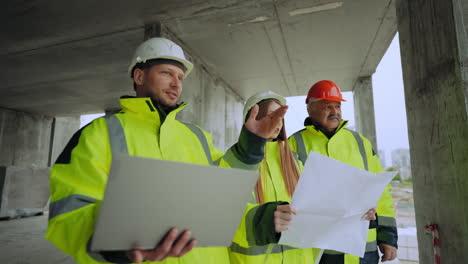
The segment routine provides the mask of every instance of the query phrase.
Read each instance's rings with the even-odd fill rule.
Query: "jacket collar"
[[[188,105],[184,103],[182,103],[173,110],[168,113],[164,116],[158,111],[158,107],[152,102],[151,98],[147,97],[138,98],[136,97],[123,97],[119,100],[122,107],[122,112],[130,112],[135,113],[141,115],[146,118],[151,119],[156,119],[161,123],[167,119],[174,120],[178,112],[179,112]]]
[[[334,132],[330,132],[325,128],[317,122],[316,122],[308,117],[307,117],[304,122],[304,126],[309,130],[313,130],[312,129],[318,132],[320,131],[321,132],[330,139],[332,137],[341,130],[348,125],[348,121],[344,120],[342,120]]]

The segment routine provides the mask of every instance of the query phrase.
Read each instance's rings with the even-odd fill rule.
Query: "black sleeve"
[[[264,155],[264,147],[267,140],[254,134],[247,129],[243,126],[238,142],[232,147],[232,150],[237,159],[244,163],[249,164],[257,164],[263,159]]]
[[[122,264],[129,264],[133,262],[128,258],[127,253],[126,251],[102,251],[98,253],[107,261],[111,263]]]
[[[281,237],[281,233],[277,233],[275,230],[274,219],[274,213],[278,205],[289,204],[286,202],[279,201],[275,202],[271,202],[260,205],[256,211],[255,209],[255,214],[253,217],[254,234],[255,238],[255,244],[260,246],[261,245],[266,245],[272,243],[277,243]]]

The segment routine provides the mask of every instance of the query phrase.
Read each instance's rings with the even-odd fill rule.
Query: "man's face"
[[[134,81],[137,85],[136,92],[138,97],[149,97],[165,107],[172,107],[176,106],[182,92],[183,88],[182,82],[184,78],[184,71],[180,68],[171,64],[159,64],[147,69],[135,69],[134,74]]]
[[[309,104],[307,109],[310,118],[320,124],[330,132],[334,131],[337,128],[341,121],[341,102],[330,101],[326,100],[320,100]]]

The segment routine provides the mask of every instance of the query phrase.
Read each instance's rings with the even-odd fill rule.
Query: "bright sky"
[[[395,149],[402,148],[409,149],[407,130],[407,123],[404,96],[402,73],[400,56],[398,34],[390,46],[377,68],[376,72],[373,76],[373,84],[375,115],[376,121],[377,143],[380,150],[384,150],[386,155],[385,159],[387,166],[391,166],[391,152]],[[307,114],[305,104],[305,96],[288,97],[288,102],[289,108],[285,118],[286,122],[287,134],[289,135],[303,128],[303,122]],[[349,121],[348,129],[355,129],[354,116],[354,109],[352,92],[345,92],[343,95],[347,101],[342,103],[342,115],[344,119]]]
[[[97,114],[93,114],[81,115],[80,120],[80,128],[86,125],[92,121],[93,120],[99,117],[104,116],[104,113],[95,113]]]
[[[376,123],[377,141],[380,150],[384,150],[386,155],[385,159],[387,166],[391,166],[391,153],[394,149],[403,148],[409,149],[407,130],[407,123],[404,96],[401,63],[400,59],[398,35],[397,35],[390,46],[377,68],[376,72],[373,77],[374,102]],[[295,132],[303,128],[303,122],[307,114],[305,104],[305,96],[288,97],[288,102],[289,108],[285,118],[286,122],[287,134],[291,135]],[[352,92],[345,92],[343,95],[347,101],[342,104],[343,118],[349,121],[348,129],[355,129],[354,116],[354,109]],[[82,126],[103,114],[83,115],[81,121]]]

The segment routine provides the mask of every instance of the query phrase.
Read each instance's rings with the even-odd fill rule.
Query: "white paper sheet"
[[[386,172],[374,174],[310,151],[308,158],[293,196],[291,203],[298,211],[287,231],[283,231],[279,243],[300,248],[316,248],[329,249],[363,257],[365,252],[367,234],[370,221],[360,219],[368,210],[375,206],[382,193],[397,172]]]

